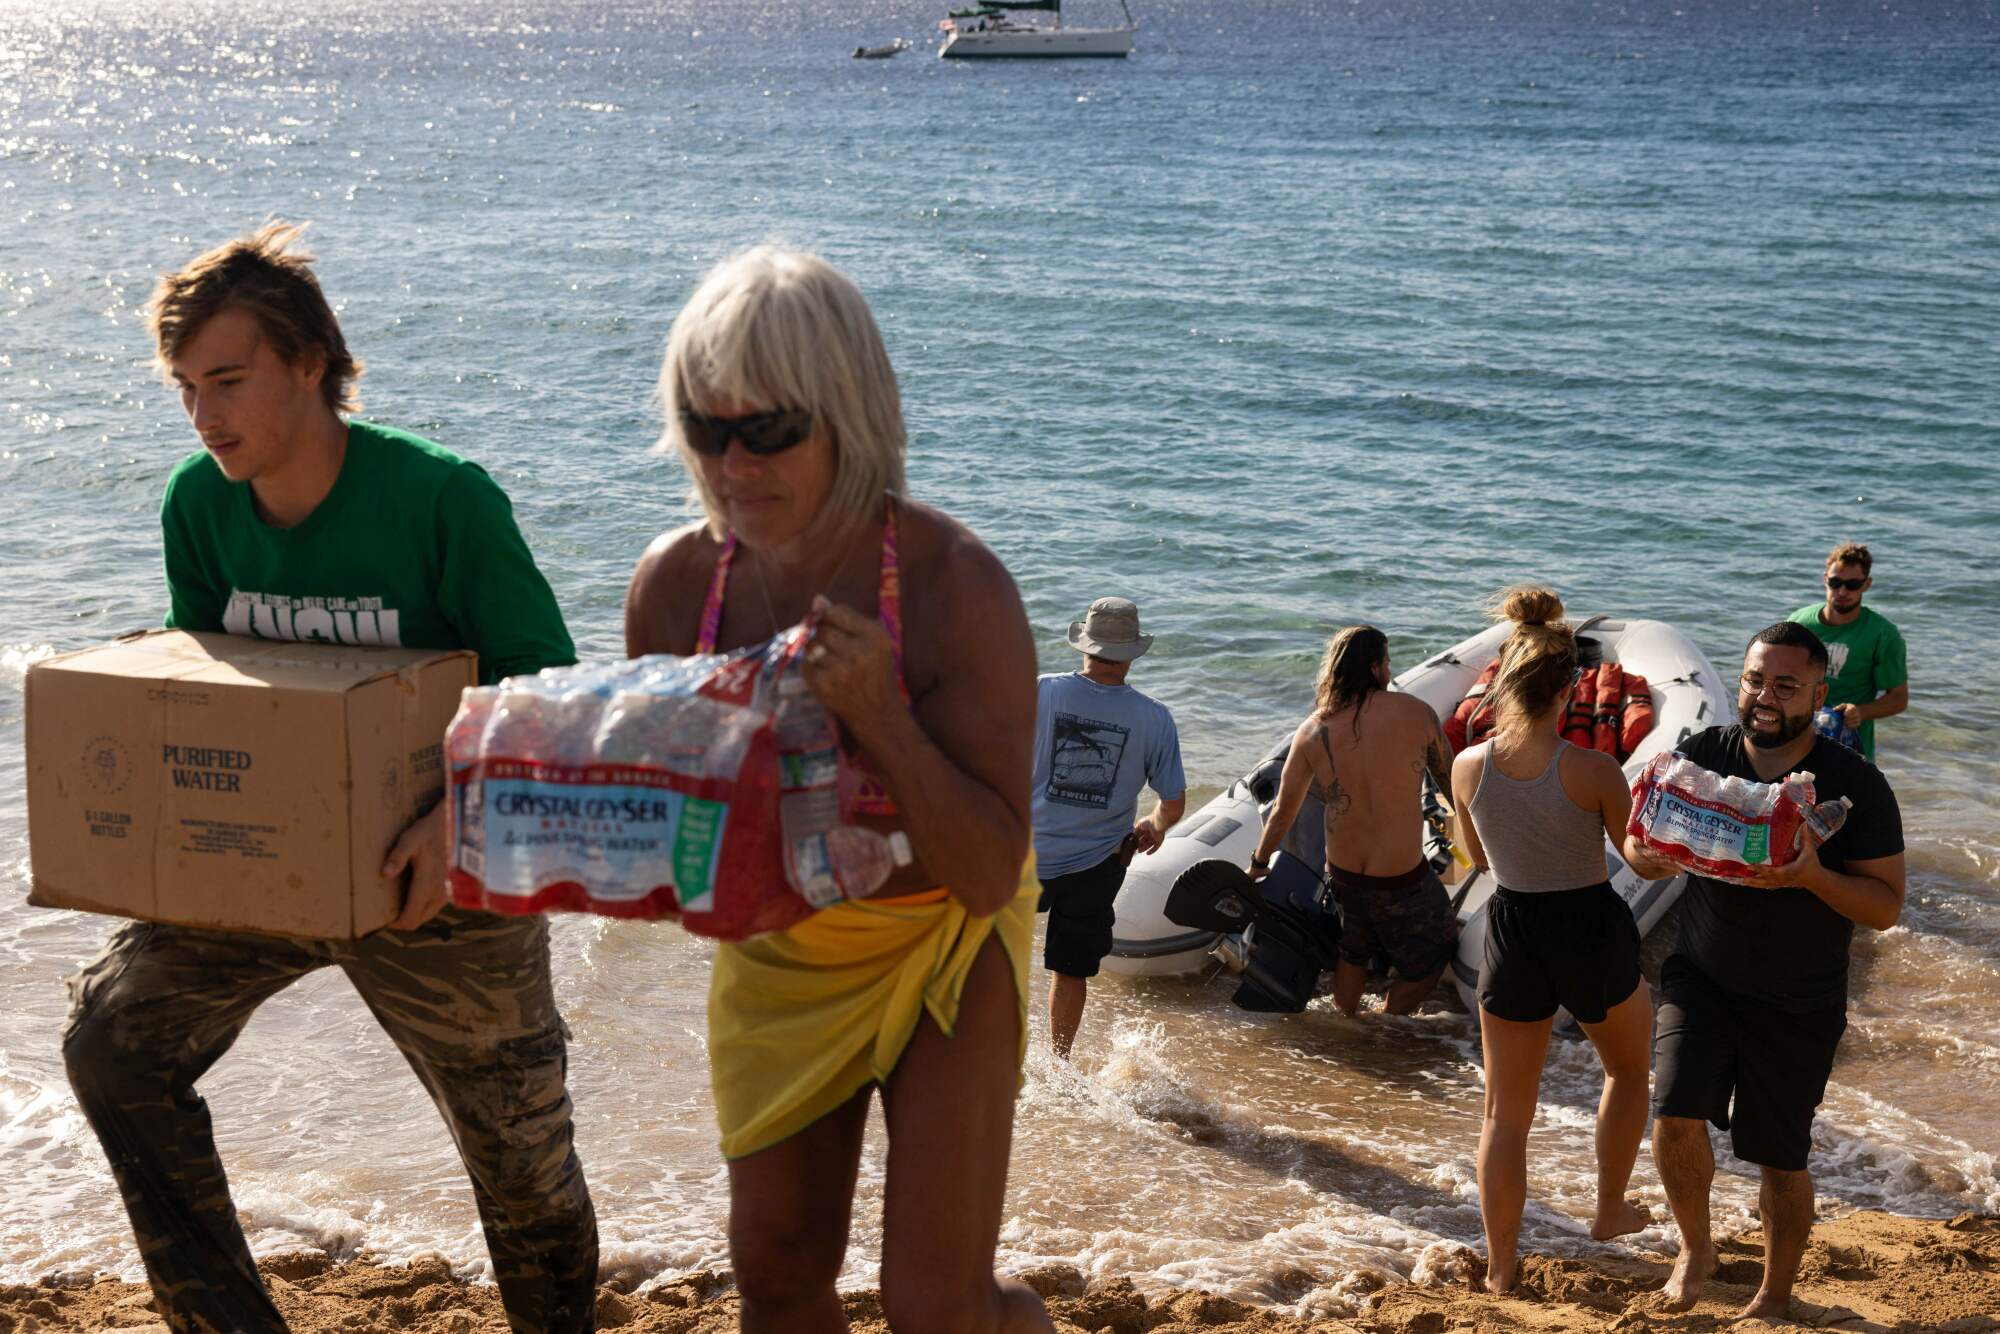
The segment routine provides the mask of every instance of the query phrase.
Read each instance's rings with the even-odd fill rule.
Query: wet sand
[[[1520,1292],[1500,1299],[1470,1290],[1479,1262],[1464,1247],[1434,1246],[1409,1283],[1356,1274],[1349,1283],[1357,1308],[1348,1318],[1299,1318],[1195,1291],[1147,1300],[1125,1279],[1091,1279],[1065,1267],[1046,1267],[1022,1275],[1046,1295],[1058,1330],[1134,1334],[1364,1332],[1368,1334],[1441,1334],[1445,1331],[1659,1330],[1679,1334],[1722,1329],[1754,1330],[1786,1327],[1770,1321],[1733,1322],[1734,1313],[1752,1296],[1761,1266],[1761,1238],[1753,1232],[1723,1242],[1720,1270],[1692,1312],[1659,1312],[1654,1295],[1668,1272],[1667,1258],[1608,1246],[1596,1259],[1525,1257]],[[1966,1214],[1945,1222],[1870,1212],[1818,1223],[1802,1269],[1791,1327],[1968,1334],[2000,1330],[2000,1218]],[[494,1289],[456,1280],[440,1260],[387,1269],[361,1259],[336,1264],[315,1253],[270,1258],[261,1265],[281,1311],[299,1334],[506,1334]],[[33,1285],[0,1288],[0,1333],[118,1330],[162,1332],[146,1288],[109,1280],[67,1285],[52,1279]],[[736,1302],[727,1274],[701,1273],[634,1293],[609,1285],[600,1290],[597,1327],[637,1334],[723,1334],[736,1328]],[[845,1305],[856,1334],[886,1334],[877,1293],[848,1293]],[[1325,1277],[1300,1274],[1301,1285],[1320,1288]]]

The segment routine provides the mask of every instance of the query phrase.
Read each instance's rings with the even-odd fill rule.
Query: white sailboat
[[[982,0],[974,7],[952,11],[939,25],[947,34],[938,54],[944,58],[1019,58],[1126,57],[1131,53],[1136,25],[1124,0],[1118,0],[1126,18],[1123,26],[1101,28],[1065,26],[1062,21],[1061,0]],[[1013,11],[1048,11],[1055,15],[1054,22],[1047,26],[1015,20]]]

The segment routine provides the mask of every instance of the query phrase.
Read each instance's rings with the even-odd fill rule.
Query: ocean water
[[[1655,615],[1681,624],[1725,671],[1755,629],[1816,598],[1821,552],[1850,536],[1877,552],[1874,604],[1909,637],[1914,708],[1880,729],[1910,838],[1910,900],[1898,928],[1857,939],[1853,1020],[1815,1136],[1822,1208],[2000,1209],[2000,833],[1992,816],[1995,576],[2000,559],[2000,21],[1993,6],[1828,4],[1226,3],[1142,1],[1132,61],[971,66],[931,59],[937,9],[905,3],[582,3],[0,4],[0,565],[0,1032],[0,1279],[139,1269],[117,1196],[60,1073],[61,980],[109,931],[107,920],[28,909],[19,686],[29,662],[159,619],[158,492],[193,437],[149,367],[141,314],[154,273],[270,215],[307,219],[351,343],[368,364],[365,414],[424,432],[483,463],[506,485],[587,656],[618,652],[621,590],[643,544],[689,514],[683,478],[653,453],[649,389],[669,320],[704,269],[737,247],[772,237],[818,248],[858,279],[883,323],[912,423],[911,490],[971,522],[1013,569],[1053,669],[1067,622],[1103,593],[1135,597],[1160,642],[1134,679],[1176,710],[1197,800],[1234,778],[1304,709],[1323,636],[1361,618],[1385,628],[1400,667],[1473,631],[1488,593],[1523,577],[1553,582],[1576,611]],[[1346,1310],[1372,1274],[1407,1275],[1429,1245],[1476,1240],[1477,1040],[1465,1016],[1440,1007],[1404,1020],[1245,1016],[1215,981],[1106,981],[1096,987],[1074,1067],[1032,1056],[1017,1129],[1002,1266],[1051,1260],[1319,1312]],[[326,974],[269,1003],[205,1084],[252,1245],[486,1263],[469,1194],[438,1124],[340,976]],[[707,948],[673,929],[566,919],[557,927],[557,982],[572,1026],[579,1143],[598,1200],[607,1268],[644,1280],[727,1263],[702,1037]],[[1524,1246],[1586,1250],[1595,1060],[1559,1041],[1545,1080]],[[847,1283],[872,1278],[883,1159],[871,1139]],[[1726,1158],[1716,1196],[1726,1222],[1751,1216],[1755,1178]],[[921,44],[893,62],[853,62],[849,50],[902,35]],[[1659,1181],[1642,1153],[1635,1188],[1659,1208]]]

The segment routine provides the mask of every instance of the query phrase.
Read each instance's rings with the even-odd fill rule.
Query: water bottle
[[[447,785],[448,862],[478,877],[484,874],[483,844],[484,830],[482,790],[477,767],[484,735],[499,694],[495,687],[472,687],[463,691],[460,709],[448,726],[445,741]]]
[[[1846,725],[1844,713],[1838,708],[1824,707],[1816,711],[1814,718],[1815,730],[1821,735],[1851,749],[1858,749],[1859,735],[1857,730]]]
[[[553,747],[547,758],[564,765],[584,765],[593,761],[596,735],[600,726],[604,700],[602,695],[591,689],[572,689],[552,698]]]
[[[659,715],[672,705],[672,700],[641,691],[627,690],[616,693],[602,710],[597,731],[590,750],[598,762],[610,765],[644,765],[659,763],[657,736],[660,731]]]
[[[499,687],[479,747],[481,758],[488,759],[503,758],[530,761],[544,760],[550,755],[555,733],[553,701],[536,689],[533,679],[510,678]]]
[[[453,773],[465,770],[477,761],[484,733],[499,694],[498,688],[488,686],[466,688],[461,695],[461,707],[448,726],[445,741],[447,765]]]
[[[595,743],[605,705],[620,689],[629,669],[624,662],[546,669],[526,682],[546,698],[553,732],[551,751],[536,758],[574,766],[589,764],[595,759]]]
[[[1803,813],[1805,824],[1822,844],[1831,838],[1843,827],[1853,805],[1850,798],[1843,796],[1837,799],[1821,802],[1807,808]]]
[[[837,729],[831,717],[801,679],[793,675],[780,682],[775,720],[780,768],[780,819],[784,842],[786,876],[793,889],[817,909],[872,893],[899,867],[909,864],[913,856],[906,836],[900,830],[887,835],[843,823],[840,797],[841,761]]]

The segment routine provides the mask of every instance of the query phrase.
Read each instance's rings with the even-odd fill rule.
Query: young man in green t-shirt
[[[573,1146],[563,1026],[552,993],[545,918],[505,918],[446,905],[443,806],[415,821],[390,852],[382,874],[411,876],[404,911],[391,925],[361,940],[310,940],[145,922],[128,923],[74,979],[63,1052],[73,1091],[105,1150],[128,1209],[161,1317],[172,1331],[281,1331],[287,1326],[259,1278],[232,1203],[196,1081],[227,1051],[261,1002],[316,968],[340,966],[411,1066],[443,1115],[471,1178],[502,1302],[513,1331],[580,1331],[593,1327],[597,1257],[595,1214]],[[572,642],[499,487],[480,468],[417,436],[344,418],[359,371],[290,224],[273,223],[162,278],[151,313],[156,349],[205,448],[173,470],[161,510],[171,627],[277,639],[477,651],[483,680],[575,661]]]
[[[1902,635],[1888,619],[1861,604],[1864,592],[1872,585],[1872,557],[1866,545],[1845,542],[1829,552],[1824,573],[1825,602],[1797,609],[1787,619],[1809,626],[1827,647],[1829,658],[1827,672],[1828,694],[1825,706],[1840,711],[1847,726],[1857,731],[1861,753],[1872,762],[1876,755],[1874,721],[1904,712],[1909,704],[1907,653]]]

